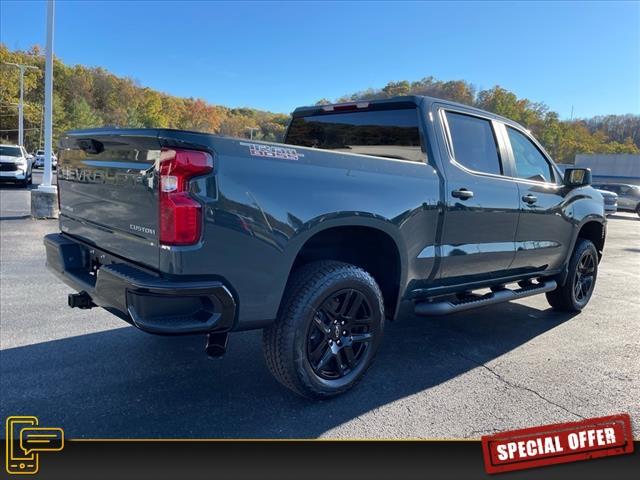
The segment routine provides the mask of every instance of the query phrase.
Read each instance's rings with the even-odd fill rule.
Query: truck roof
[[[365,100],[331,104],[308,106],[298,107],[293,111],[292,116],[295,117],[305,116],[313,113],[325,111],[329,109],[346,105],[361,104],[375,105],[394,104],[404,104],[411,103],[418,106],[429,107],[434,103],[442,104],[467,109],[509,124],[521,125],[514,121],[491,112],[464,104],[443,99],[433,97],[417,95],[408,95],[406,96],[398,96],[385,99]]]

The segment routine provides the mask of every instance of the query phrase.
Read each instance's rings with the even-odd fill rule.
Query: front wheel
[[[278,381],[300,395],[310,398],[328,398],[346,391],[359,381],[371,364],[382,338],[384,323],[384,306],[380,289],[370,274],[356,266],[336,261],[318,261],[303,266],[294,272],[287,286],[279,314],[275,323],[263,332],[263,346],[267,365]]]
[[[590,241],[579,237],[569,263],[567,280],[563,286],[561,286],[550,292],[546,293],[546,297],[550,305],[556,310],[572,312],[579,312],[586,306],[592,295],[596,281],[598,269],[598,253],[594,244]]]

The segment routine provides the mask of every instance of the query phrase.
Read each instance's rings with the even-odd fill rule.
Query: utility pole
[[[18,142],[19,146],[24,146],[24,116],[23,112],[24,96],[24,75],[26,70],[29,69],[40,70],[36,66],[14,63],[7,62],[6,65],[14,66],[18,68],[20,72],[20,90],[19,113],[19,129]]]
[[[53,60],[54,14],[55,4],[54,0],[47,0],[46,42],[45,79],[45,87],[44,92],[45,98],[44,119],[45,129],[44,144],[45,156],[43,182],[37,189],[31,191],[31,213],[33,217],[40,218],[57,218],[59,214],[57,196],[57,186],[52,184],[52,108],[53,84]]]

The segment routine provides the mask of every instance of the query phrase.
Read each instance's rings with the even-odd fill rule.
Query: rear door
[[[61,141],[62,150],[58,171],[58,180],[60,200],[60,228],[64,232],[116,255],[156,268],[159,262],[158,230],[159,212],[157,167],[160,157],[160,147],[155,130],[127,131],[125,132],[97,130],[71,133]]]
[[[446,179],[444,197],[444,221],[441,245],[440,277],[443,284],[459,284],[471,281],[506,275],[515,255],[515,238],[518,220],[519,199],[517,186],[507,175],[509,166],[504,160],[505,153],[500,145],[494,121],[474,111],[446,106],[437,107],[436,111],[442,127],[438,133]]]
[[[520,216],[516,239],[516,255],[512,268],[532,270],[554,270],[560,268],[567,257],[574,229],[572,219],[565,214],[565,200],[568,190],[564,187],[559,173],[542,149],[527,132],[514,126],[500,125],[504,130],[508,153],[512,160],[514,180],[519,188]]]

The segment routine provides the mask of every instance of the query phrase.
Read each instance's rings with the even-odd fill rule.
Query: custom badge
[[[240,144],[244,146],[248,146],[250,155],[254,156],[290,160],[297,160],[305,155],[297,152],[297,150],[293,148],[282,147],[267,145],[249,143],[241,142]]]

